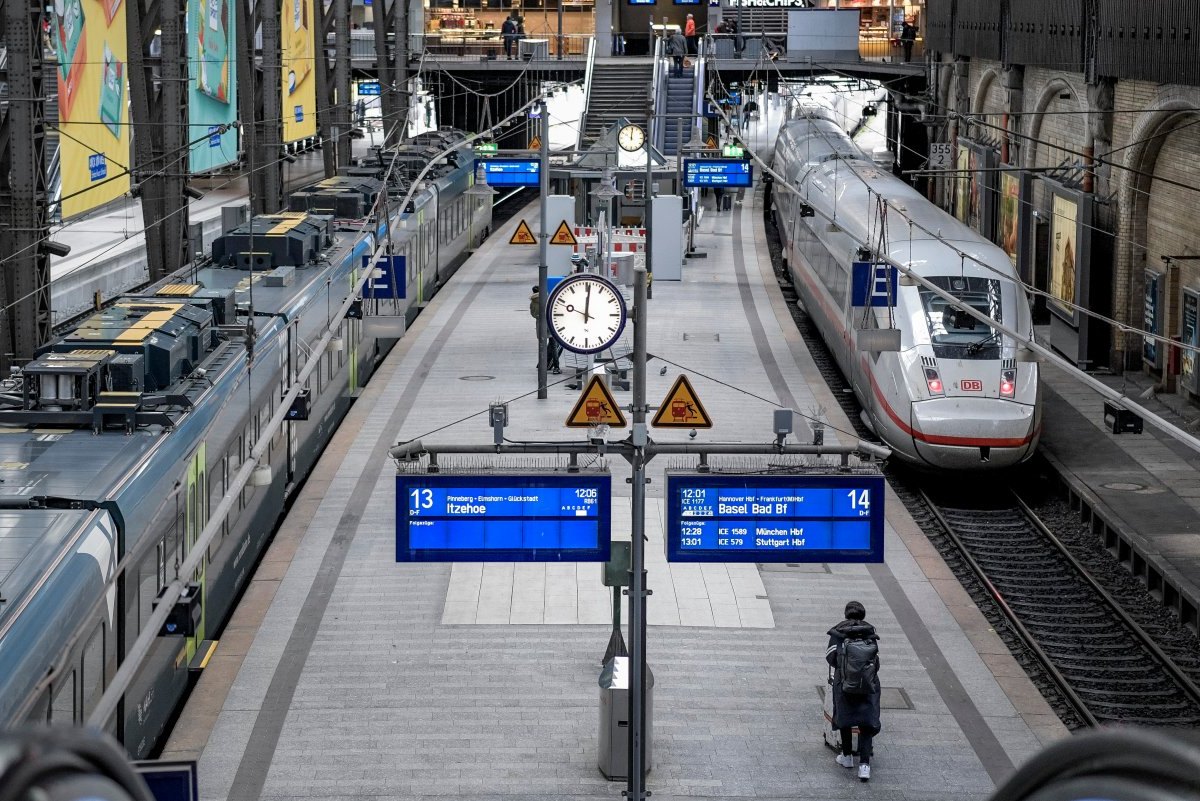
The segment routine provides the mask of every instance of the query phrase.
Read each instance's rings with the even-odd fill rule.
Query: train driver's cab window
[[[1001,342],[999,331],[977,319],[925,287],[921,287],[919,291],[935,357],[943,358],[998,359]],[[1002,324],[1000,281],[993,279],[962,276],[937,276],[927,279],[975,310]]]

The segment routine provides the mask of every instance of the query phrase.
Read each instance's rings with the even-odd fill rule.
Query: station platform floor
[[[1041,451],[1064,481],[1095,530],[1128,567],[1194,630],[1200,628],[1200,453],[1145,423],[1142,434],[1114,434],[1104,421],[1104,398],[1055,367],[1043,364],[1044,415]],[[1132,372],[1117,376],[1097,376],[1100,380],[1186,431],[1195,432],[1200,426],[1200,410],[1175,393],[1155,393],[1155,378]]]
[[[180,718],[162,758],[197,758],[204,801],[313,798],[618,799],[625,784],[607,782],[598,771],[599,671],[611,625],[599,565],[396,564],[392,444],[420,436],[425,443],[490,443],[487,404],[509,398],[509,439],[572,439],[563,423],[578,394],[557,383],[546,400],[536,400],[536,343],[527,297],[536,277],[536,249],[507,245],[516,218],[494,233],[422,312],[359,398],[286,518]],[[655,675],[652,770],[647,781],[656,799],[711,798],[833,799],[868,794],[889,799],[982,799],[1024,759],[1067,732],[894,495],[888,494],[886,563],[877,565],[668,565],[662,555],[662,465],[651,462],[648,662]],[[686,371],[716,425],[700,441],[770,442],[774,403],[808,413],[820,406],[835,429],[852,431],[808,355],[772,273],[762,222],[761,190],[727,213],[706,215],[696,238],[708,258],[687,260],[682,282],[655,282],[650,309],[649,350]],[[863,787],[822,743],[826,634],[850,599],[861,600],[880,633],[884,708],[870,785]],[[630,518],[626,466],[612,459],[614,532]],[[656,404],[680,370],[652,360],[647,397]],[[663,440],[688,437],[682,431],[653,434]],[[536,227],[535,206],[523,216]]]

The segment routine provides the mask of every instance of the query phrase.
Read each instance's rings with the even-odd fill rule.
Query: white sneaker
[[[863,783],[869,781],[871,772],[869,764],[859,764],[858,777]]]
[[[836,762],[844,768],[852,768],[854,763],[853,760],[853,756],[849,755],[844,755],[838,754],[836,757]]]

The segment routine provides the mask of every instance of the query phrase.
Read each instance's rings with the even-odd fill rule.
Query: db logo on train
[[[983,387],[982,381],[978,380],[967,379],[960,382],[960,387],[963,392],[978,392],[982,391]]]

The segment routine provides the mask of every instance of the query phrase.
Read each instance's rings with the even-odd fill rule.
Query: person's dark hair
[[[861,621],[865,619],[865,608],[859,601],[851,601],[847,603],[844,612],[846,619]]]
[[[538,285],[535,285],[530,288],[534,292],[539,292],[540,290]]]

